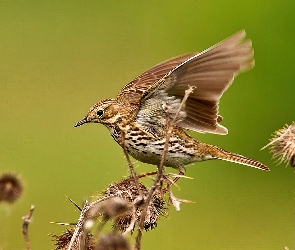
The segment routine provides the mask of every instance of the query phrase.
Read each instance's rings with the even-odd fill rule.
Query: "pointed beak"
[[[81,126],[82,125],[88,122],[86,117],[84,117],[84,118],[77,122],[74,126],[75,127]]]

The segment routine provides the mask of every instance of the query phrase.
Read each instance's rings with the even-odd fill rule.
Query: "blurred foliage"
[[[52,243],[48,233],[59,233],[63,230],[62,226],[49,224],[50,221],[75,222],[79,214],[64,196],[67,195],[78,203],[106,187],[111,181],[118,180],[127,173],[127,166],[121,150],[102,125],[89,125],[74,129],[73,124],[82,117],[93,103],[107,97],[114,97],[123,86],[143,71],[157,63],[182,53],[204,49],[241,29],[245,29],[252,40],[255,51],[256,65],[254,69],[239,76],[222,98],[220,112],[224,118],[223,125],[229,128],[229,135],[225,136],[192,134],[197,138],[207,142],[261,161],[272,169],[269,173],[225,162],[213,161],[196,164],[188,167],[187,174],[195,180],[179,180],[181,190],[175,189],[175,193],[178,197],[195,201],[195,204],[184,204],[180,212],[170,211],[170,219],[161,219],[156,230],[146,233],[143,238],[143,249],[193,249],[282,249],[286,246],[294,248],[295,236],[294,199],[294,176],[293,169],[275,165],[267,151],[258,151],[267,142],[272,132],[295,120],[294,90],[295,54],[295,28],[294,1],[154,1],[2,1],[0,6],[0,172],[10,170],[21,175],[24,182],[24,195],[15,205],[0,204],[0,249],[24,249],[25,245],[20,231],[22,217],[33,203],[36,208],[29,230],[32,249],[53,249]],[[138,172],[152,171],[154,166],[136,163]]]

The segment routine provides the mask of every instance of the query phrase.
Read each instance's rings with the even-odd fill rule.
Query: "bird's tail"
[[[256,168],[262,170],[269,171],[269,168],[260,162],[246,157],[235,153],[228,152],[224,150],[221,149],[221,151],[225,151],[226,153],[216,159],[221,159],[223,160],[232,162],[248,166]]]
[[[202,146],[200,143],[199,145],[204,153],[211,157],[208,158],[209,160],[212,156],[213,159],[219,159],[244,165],[248,166],[262,170],[269,171],[269,168],[260,162],[246,157],[235,153],[232,153],[218,147],[202,143]]]

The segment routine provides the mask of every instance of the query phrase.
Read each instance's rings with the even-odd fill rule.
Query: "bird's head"
[[[86,116],[75,124],[74,127],[77,127],[82,125],[86,123],[99,123],[103,124],[107,126],[111,125],[117,122],[120,117],[118,110],[118,106],[115,99],[105,99],[93,105],[89,110]]]

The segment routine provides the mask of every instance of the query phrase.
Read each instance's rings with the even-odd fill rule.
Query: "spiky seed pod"
[[[289,126],[290,125],[285,125],[285,127],[273,133],[273,137],[270,139],[270,143],[267,144],[263,149],[267,147],[270,147],[270,151],[275,159],[277,159],[277,163],[288,162],[291,166],[295,167],[295,122],[294,122]]]
[[[53,237],[54,245],[56,246],[55,250],[67,250],[70,242],[73,235],[74,229],[72,228],[65,230],[61,235],[50,234],[52,235],[49,235]],[[96,241],[92,234],[89,234],[88,232],[85,242],[85,250],[91,250],[95,249]],[[78,242],[75,242],[72,248],[72,250],[77,250],[79,249],[79,245]]]
[[[20,197],[22,193],[23,187],[22,183],[20,179],[16,174],[9,173],[5,173],[0,176],[0,202],[4,201],[5,202],[12,203],[16,201]]]
[[[137,198],[139,197],[139,193],[137,187],[136,187],[132,178],[128,178],[116,183],[110,184],[108,188],[101,194],[104,196],[116,196],[120,197],[124,199],[132,205]],[[145,218],[144,226],[145,230],[152,229],[157,226],[157,222],[160,215],[166,215],[166,208],[167,210],[166,204],[161,196],[155,194],[150,204]],[[134,211],[130,210],[129,211],[115,218],[114,227],[122,232],[126,230],[129,226],[132,220]],[[135,213],[136,221],[139,222],[142,210],[141,204],[136,204],[136,208]],[[143,183],[139,182],[139,187],[143,196],[148,196],[149,190]]]

